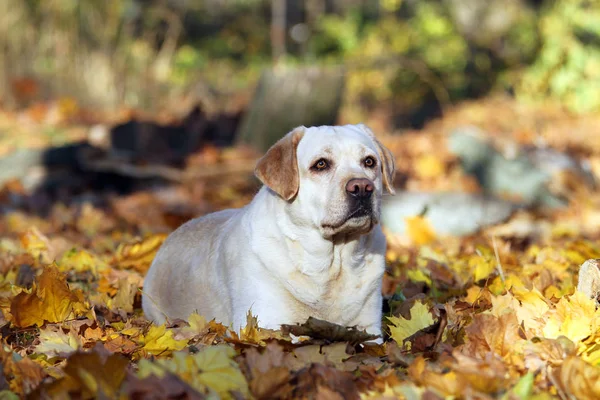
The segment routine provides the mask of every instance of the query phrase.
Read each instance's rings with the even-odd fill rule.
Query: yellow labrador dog
[[[356,326],[374,334],[381,334],[382,301],[381,288],[384,267],[385,239],[379,224],[381,198],[384,190],[393,193],[392,181],[395,168],[393,155],[378,142],[372,132],[364,125],[298,127],[281,139],[258,161],[255,172],[264,185],[251,202],[243,208],[220,211],[187,222],[169,236],[155,257],[144,283],[143,308],[147,317],[157,323],[178,318],[186,319],[193,311],[238,330],[245,325],[248,310],[258,317],[260,327],[276,329],[282,324],[302,323],[310,316],[347,326]]]

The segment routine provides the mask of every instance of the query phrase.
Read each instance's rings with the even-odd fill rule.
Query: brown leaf
[[[294,380],[295,384],[294,397],[301,396],[305,398],[309,398],[315,395],[315,398],[340,399],[359,399],[360,397],[355,383],[352,374],[345,372],[320,364],[312,364],[312,365],[298,372]]]
[[[8,381],[10,390],[22,396],[31,393],[41,382],[47,374],[40,365],[28,358],[23,358],[17,354],[6,350],[0,345],[0,366],[3,366],[3,373]]]
[[[459,396],[460,394],[465,392],[465,381],[457,379],[457,374],[453,371],[433,371],[431,365],[428,365],[425,359],[421,355],[412,362],[407,371],[412,381],[419,385],[433,389],[437,392],[445,396]]]
[[[561,365],[566,358],[575,354],[576,352],[576,347],[574,343],[564,336],[561,336],[556,339],[550,339],[542,338],[534,342],[528,342],[524,349],[524,354],[525,366],[531,370],[537,370],[547,366],[552,366],[552,367]]]
[[[344,342],[339,342],[326,346],[314,345],[303,346],[295,349],[293,353],[296,357],[296,361],[294,363],[294,369],[299,369],[309,365],[312,363],[320,363],[332,366],[342,370],[353,370],[356,364],[349,364],[347,365],[343,362],[351,357],[346,351],[348,345]]]
[[[42,326],[45,321],[53,323],[58,322],[62,322],[69,318],[73,318],[84,313],[88,307],[84,302],[83,295],[80,291],[70,289],[63,274],[59,272],[55,266],[50,266],[45,268],[41,275],[36,280],[30,293],[23,292],[18,294],[11,302],[11,313],[13,317],[13,324],[19,327],[26,327],[34,325]]]
[[[249,382],[249,386],[252,393],[257,399],[287,398],[294,389],[290,383],[291,373],[286,367],[276,367],[270,369],[263,373],[257,375]]]
[[[120,335],[108,340],[104,344],[104,348],[108,350],[109,352],[114,353],[121,353],[125,355],[131,354],[140,347],[133,341],[127,337],[122,335]]]
[[[523,364],[522,354],[519,354],[519,348],[520,344],[524,344],[524,340],[518,335],[521,328],[514,313],[509,313],[498,317],[488,314],[478,314],[473,317],[472,323],[465,328],[466,334],[466,342],[461,350],[463,354],[477,356],[484,359],[489,352],[496,354],[506,360],[514,362],[517,366]]]
[[[174,374],[166,373],[163,377],[159,378],[155,376],[140,379],[134,376],[129,377],[125,385],[124,394],[126,398],[144,400],[148,399],[157,400],[162,399],[171,400],[201,400],[206,398],[206,396],[196,391],[187,383]]]
[[[39,394],[42,399],[46,396],[52,398],[62,397],[97,398],[116,398],[120,391],[121,386],[125,378],[127,367],[129,363],[127,359],[118,354],[111,354],[98,345],[90,352],[76,352],[68,358],[64,370],[65,376],[57,381],[44,385],[39,389]]]
[[[314,339],[319,339],[331,342],[344,341],[354,344],[358,344],[367,341],[376,339],[380,336],[367,333],[366,331],[361,331],[354,327],[347,327],[311,317],[304,323],[296,325],[282,325],[281,330],[286,334],[290,333],[297,336],[308,336]]]
[[[501,392],[509,388],[513,380],[510,371],[504,363],[496,356],[492,354],[488,354],[485,358],[482,359],[471,357],[456,352],[453,353],[456,363],[452,365],[452,369],[457,375],[457,379],[461,381],[478,392],[493,394]]]
[[[249,348],[245,354],[245,368],[248,372],[250,390],[256,398],[276,398],[287,397],[293,389],[290,384],[291,376],[291,368],[293,364],[293,355],[284,352],[282,346],[273,342],[266,345],[262,353],[256,348]]]
[[[561,366],[554,371],[552,377],[563,398],[583,400],[592,400],[600,398],[600,367],[592,365],[575,356],[569,356]]]

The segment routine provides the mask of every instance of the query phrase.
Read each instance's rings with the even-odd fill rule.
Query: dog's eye
[[[312,167],[313,170],[320,171],[326,170],[329,166],[329,162],[325,159],[319,159]]]
[[[367,157],[366,157],[364,161],[363,160],[365,166],[368,168],[372,168],[376,165],[376,161],[373,157],[369,156]]]

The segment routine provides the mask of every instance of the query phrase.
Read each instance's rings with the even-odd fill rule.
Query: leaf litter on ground
[[[186,217],[248,202],[257,185],[241,175],[233,181],[207,179],[190,187],[176,186],[166,191],[147,191],[113,198],[102,207],[92,202],[54,205],[44,217],[13,207],[2,208],[0,223],[0,329],[2,337],[0,395],[9,398],[258,398],[373,398],[592,399],[600,397],[600,313],[598,306],[600,239],[600,195],[577,180],[556,180],[558,193],[569,197],[569,207],[551,211],[522,209],[503,223],[460,238],[444,236],[434,230],[425,213],[408,218],[406,236],[388,234],[387,268],[383,288],[385,303],[382,344],[373,343],[376,338],[352,327],[347,328],[314,319],[277,330],[261,329],[260,320],[249,311],[246,325],[239,333],[197,314],[159,326],[151,325],[140,312],[143,277],[165,236],[186,218],[172,213],[176,204],[189,205]],[[421,131],[382,137],[382,141],[396,153],[400,179],[406,190],[480,192],[477,182],[462,171],[455,158],[441,145],[455,126],[470,124],[480,127],[500,146],[508,140],[531,145],[536,135],[558,151],[570,151],[589,162],[596,177],[600,180],[600,147],[591,143],[600,125],[589,118],[579,121],[573,134],[567,134],[571,118],[542,110],[530,112],[499,99],[462,105]],[[24,194],[18,184],[11,183],[0,190],[1,203]],[[536,127],[523,118],[525,112],[546,123]],[[228,150],[228,157],[235,157],[235,150]]]

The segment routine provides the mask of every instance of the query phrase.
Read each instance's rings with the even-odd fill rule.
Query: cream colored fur
[[[280,324],[301,323],[311,316],[347,326],[357,326],[377,335],[381,333],[381,287],[386,243],[379,224],[381,197],[385,189],[391,193],[394,167],[392,154],[381,145],[363,124],[329,127],[299,127],[279,141],[259,162],[256,173],[265,184],[247,207],[210,214],[187,222],[170,235],[160,249],[145,279],[143,301],[144,314],[157,324],[178,318],[186,319],[193,311],[238,330],[245,325],[248,309],[258,316],[259,326],[277,329]],[[352,178],[366,178],[373,182],[374,190],[370,205],[372,211],[369,215],[350,218],[353,204],[346,190],[346,183]],[[329,159],[331,168],[323,172],[311,168],[321,158]],[[376,168],[366,168],[364,159],[370,156],[376,160]]]

